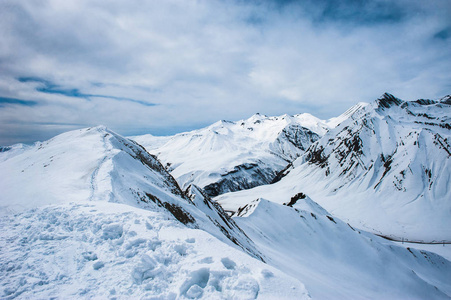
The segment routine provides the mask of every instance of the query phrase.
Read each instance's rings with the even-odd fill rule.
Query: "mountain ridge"
[[[442,101],[403,101],[389,94],[384,94],[381,98],[355,111],[344,121],[328,132],[285,170],[279,176],[277,185],[254,190],[247,194],[255,193],[251,198],[260,197],[269,198],[279,203],[286,202],[288,196],[279,196],[285,199],[276,200],[269,189],[284,190],[294,190],[305,193],[343,219],[358,227],[363,227],[370,231],[392,237],[431,241],[451,240],[451,233],[447,222],[451,210],[450,166],[450,139],[451,107]],[[228,210],[235,211],[241,201],[252,201],[244,200],[246,192],[236,194],[222,195],[216,199]]]

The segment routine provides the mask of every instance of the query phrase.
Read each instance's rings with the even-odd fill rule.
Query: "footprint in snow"
[[[190,277],[184,282],[180,288],[180,294],[185,296],[189,298],[195,299],[201,297],[203,293],[203,289],[207,286],[210,276],[210,270],[207,268],[201,268],[201,269],[191,272]]]
[[[213,262],[213,258],[211,257],[206,257],[204,258],[200,260],[199,259],[199,263],[212,264]]]
[[[223,258],[222,257],[221,261],[223,265],[226,269],[231,270],[235,269],[236,265],[236,263],[229,258],[227,257]]]

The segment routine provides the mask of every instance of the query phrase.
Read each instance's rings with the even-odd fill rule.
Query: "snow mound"
[[[42,143],[38,143],[32,147],[12,157],[0,162],[0,173],[5,175],[0,183],[2,194],[0,198],[0,210],[18,212],[22,210],[49,204],[55,204],[74,201],[96,201],[127,202],[133,205],[137,205],[130,198],[122,187],[129,186],[132,181],[136,185],[146,185],[162,194],[171,195],[183,195],[176,182],[165,170],[156,159],[147,153],[144,148],[114,133],[103,126],[73,131],[62,134]],[[123,173],[127,173],[127,179]]]

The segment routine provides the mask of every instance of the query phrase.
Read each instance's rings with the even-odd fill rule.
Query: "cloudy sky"
[[[123,135],[145,134],[165,135],[202,127],[221,119],[236,120],[246,118],[257,112],[269,115],[292,114],[308,112],[325,119],[338,115],[359,101],[372,101],[387,91],[403,99],[437,98],[451,93],[451,0],[373,0],[357,0],[334,1],[328,0],[282,1],[272,0],[115,0],[1,0],[0,5],[0,145],[48,139],[54,135],[68,130],[102,124]]]

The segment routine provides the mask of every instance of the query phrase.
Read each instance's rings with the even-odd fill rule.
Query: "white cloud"
[[[240,119],[257,112],[273,114],[309,112],[323,118],[335,116],[357,101],[371,101],[387,90],[404,99],[438,97],[450,92],[450,38],[433,38],[437,33],[451,26],[447,16],[451,13],[449,1],[433,0],[426,5],[419,1],[377,1],[371,4],[350,1],[338,6],[332,1],[308,1],[279,4],[274,0],[248,2],[211,0],[119,1],[107,2],[98,0],[34,1],[3,0],[0,4],[0,97],[39,101],[40,106],[8,105],[0,108],[0,119],[5,132],[0,132],[0,144],[44,138],[64,130],[72,123],[74,127],[104,124],[124,134],[149,132],[159,134],[194,128],[221,119]],[[94,97],[83,98],[37,91],[38,81],[19,82],[20,77],[34,77],[46,80],[65,90],[76,89],[84,95],[105,95],[159,104],[155,106],[144,106],[132,101]]]

